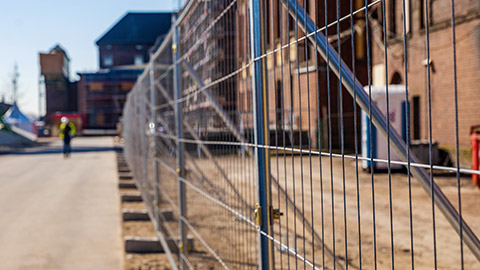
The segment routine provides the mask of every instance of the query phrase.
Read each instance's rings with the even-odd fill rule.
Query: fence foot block
[[[160,216],[161,214],[165,220],[166,221],[174,221],[174,219],[173,210],[171,209],[160,209],[159,212]]]
[[[164,251],[162,246],[159,241],[158,237],[141,237],[125,236],[125,252],[132,253],[163,253]],[[179,242],[179,237],[170,237],[166,239],[168,246],[172,253],[178,253],[178,248],[177,246]],[[187,240],[187,245],[186,245],[189,250],[193,250],[193,237],[188,235]]]
[[[143,209],[123,209],[122,212],[123,220],[126,221],[149,221],[150,219],[147,210]]]
[[[120,183],[119,181],[118,187],[121,189],[135,189],[137,188],[134,182],[128,181],[121,181]]]
[[[129,174],[120,174],[119,177],[120,180],[132,180],[133,178],[133,176]]]
[[[141,195],[138,193],[122,193],[121,198],[123,203],[124,202],[141,202],[143,201]]]

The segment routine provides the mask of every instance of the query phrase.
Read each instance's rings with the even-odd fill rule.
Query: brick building
[[[221,1],[196,2],[187,18],[179,23],[180,43],[180,55],[185,58],[195,72],[203,82],[207,83],[215,81],[229,74],[235,70],[234,57],[236,48],[234,42],[236,38],[234,30],[237,26],[233,19],[236,11],[235,5],[231,7],[220,17],[218,22],[213,23],[214,19],[220,16],[229,4]],[[184,108],[185,118],[203,132],[209,132],[204,135],[213,140],[225,138],[224,134],[227,129],[222,120],[213,109],[208,99],[203,95],[197,95],[192,99],[186,99]],[[229,77],[209,87],[208,90],[233,121],[237,120],[236,105],[235,77]],[[182,72],[182,81],[183,95],[187,95],[198,88],[198,84],[192,80],[187,72]],[[205,31],[209,26],[213,27],[211,31]],[[203,43],[198,42],[205,39]]]
[[[330,89],[330,99],[332,127],[331,131],[333,148],[340,148],[341,143],[340,128],[340,95],[338,78],[330,71],[330,87],[327,87],[327,80],[326,63],[314,49],[314,44],[308,41],[308,49],[304,50],[307,42],[303,40],[291,45],[267,57],[269,110],[269,124],[272,132],[276,129],[282,129],[289,133],[292,127],[293,131],[286,139],[288,146],[293,139],[293,145],[298,145],[300,133],[303,139],[303,147],[306,147],[309,127],[312,141],[312,147],[317,147],[317,135],[319,131],[323,147],[328,147],[328,97],[328,93]],[[286,45],[305,35],[299,27],[296,35],[296,19],[289,15],[285,6],[278,6],[281,1],[270,1],[266,1],[266,13],[267,53]],[[250,62],[250,33],[246,23],[249,19],[248,9],[246,3],[239,3],[236,19],[237,21],[236,58],[237,68],[244,66]],[[242,125],[247,128],[252,128],[253,119],[249,113],[253,110],[251,100],[251,70],[245,69],[237,81],[238,95],[237,104],[241,117]],[[329,3],[327,13],[324,8],[326,2],[318,0],[307,0],[306,5],[306,10],[312,20],[317,23],[317,29],[325,26],[325,12],[329,23],[336,20],[337,8],[335,2]],[[366,36],[364,31],[355,31],[355,66],[356,76],[363,85],[367,83]],[[354,149],[354,114],[353,99],[342,86],[345,141],[345,148]],[[340,35],[341,57],[352,70],[352,53],[350,29],[350,20],[345,20],[340,23]],[[328,38],[331,44],[338,50],[337,26],[328,28]],[[339,5],[340,17],[344,17],[350,13],[350,1],[341,0]],[[355,16],[353,23],[356,29],[364,27],[364,14],[360,13]],[[364,6],[364,1],[353,1],[355,11]],[[320,102],[317,105],[317,95]],[[310,120],[307,118],[310,110]],[[302,6],[304,1],[299,1]],[[358,120],[360,115],[357,110]],[[300,110],[302,115],[300,120]]]
[[[99,52],[99,70],[95,72],[87,72],[77,73],[80,77],[79,86],[79,111],[85,120],[84,126],[87,133],[100,131],[104,132],[113,131],[121,116],[127,94],[132,88],[137,78],[142,72],[149,60],[150,53],[159,45],[169,30],[171,23],[171,13],[167,12],[146,13],[140,12],[126,14],[103,35],[96,42]]]
[[[46,106],[46,113],[45,117],[46,125],[49,126],[53,124],[52,119],[52,115],[59,113],[75,113],[78,109],[78,101],[77,86],[76,82],[70,81],[70,60],[65,50],[60,45],[56,45],[47,53],[39,53],[41,76],[42,74],[45,84]]]
[[[411,117],[410,121],[412,129],[411,139],[428,139],[428,93],[427,62],[430,61],[431,112],[432,120],[432,139],[438,142],[439,146],[451,151],[455,151],[454,76],[451,13],[451,1],[440,0],[438,1],[428,1],[428,22],[425,21],[425,10],[424,1],[406,1],[407,19],[408,84],[410,99]],[[470,126],[480,124],[480,87],[479,83],[480,73],[480,1],[474,0],[457,0],[455,6],[458,100],[459,128],[459,142],[463,151],[468,152],[470,145]],[[377,6],[371,13],[374,38],[372,42],[373,62],[373,83],[378,85],[393,84],[405,84],[402,1],[386,0],[387,56],[388,82],[385,73],[383,42],[384,35],[380,28],[383,22],[381,6]],[[426,36],[426,22],[429,26],[430,52],[430,60],[427,59]]]

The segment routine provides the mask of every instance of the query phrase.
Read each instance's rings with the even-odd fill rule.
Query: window
[[[413,99],[413,109],[412,113],[413,119],[413,139],[416,140],[420,139],[420,97],[418,96],[414,96]]]
[[[105,46],[106,50],[111,50],[112,49],[112,45],[108,44]]]
[[[105,57],[104,55],[103,62],[103,66],[109,67],[107,66],[113,66],[113,59],[112,55],[106,55]]]
[[[142,55],[135,55],[134,58],[134,65],[143,65],[144,63],[144,59]]]
[[[419,7],[420,12],[419,16],[420,20],[420,29],[424,29],[425,27],[425,7],[424,0],[419,0],[419,5],[420,9]]]
[[[396,1],[394,0],[390,0],[388,4],[388,14],[386,15],[387,19],[387,28],[389,32],[389,36],[392,37],[394,37],[396,33]]]

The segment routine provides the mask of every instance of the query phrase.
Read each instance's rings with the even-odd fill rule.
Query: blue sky
[[[177,6],[178,0],[86,0],[79,1],[59,0],[24,0],[20,1],[6,0],[0,0],[0,101],[4,95],[6,101],[10,101],[12,90],[12,76],[15,62],[17,63],[20,75],[19,80],[19,105],[22,111],[30,115],[38,115],[38,89],[39,67],[38,52],[46,52],[56,44],[61,44],[67,51],[71,60],[71,72],[73,76],[78,71],[94,70],[98,67],[97,50],[94,42],[120,18],[128,11],[170,11]]]

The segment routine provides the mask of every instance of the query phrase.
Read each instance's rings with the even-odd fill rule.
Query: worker
[[[75,135],[76,137],[76,130],[74,124],[70,122],[68,118],[64,116],[64,117],[61,118],[60,131],[59,137],[63,140],[64,144],[63,152],[64,156],[64,158],[66,158],[70,157],[71,152],[71,148],[70,144],[71,140]]]

